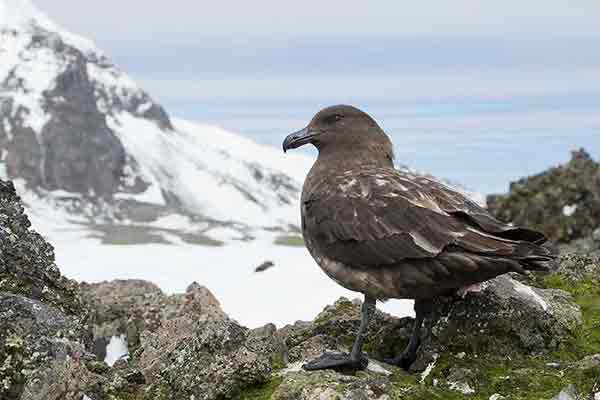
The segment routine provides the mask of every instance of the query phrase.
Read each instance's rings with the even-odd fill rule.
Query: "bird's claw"
[[[388,358],[384,359],[385,363],[399,367],[406,371],[408,371],[410,367],[413,363],[416,360],[417,356],[416,352],[405,351],[397,357],[392,358]]]
[[[302,368],[307,371],[323,370],[328,369],[339,371],[354,371],[365,370],[368,365],[368,358],[362,355],[357,359],[352,358],[349,354],[344,353],[326,352],[317,358],[303,365]]]

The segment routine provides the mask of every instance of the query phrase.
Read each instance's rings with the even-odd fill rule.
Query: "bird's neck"
[[[367,167],[386,168],[394,168],[394,163],[391,154],[354,151],[345,152],[341,151],[332,152],[320,151],[317,159],[313,167],[314,172],[328,173],[329,172],[355,170],[361,170]]]

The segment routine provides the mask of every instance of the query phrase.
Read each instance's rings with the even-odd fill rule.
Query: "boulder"
[[[77,284],[63,277],[54,262],[53,248],[41,236],[30,229],[30,223],[16,194],[12,183],[0,181],[0,398],[4,400],[19,399],[80,399],[86,388],[95,384],[101,378],[87,367],[95,362],[95,357],[88,352],[91,336],[88,323],[89,315],[83,306]]]
[[[134,363],[142,372],[148,385],[144,390],[145,398],[152,399],[157,398],[166,393],[172,398],[207,400],[213,399],[234,398],[241,393],[244,388],[262,384],[271,377],[272,367],[278,357],[279,344],[275,336],[275,330],[273,326],[255,330],[248,330],[230,319],[195,321],[187,317],[181,317],[165,322],[156,333],[143,332],[139,357]]]
[[[600,164],[594,161],[586,151],[582,149],[572,152],[572,158],[567,164],[552,168],[542,173],[511,183],[509,193],[504,195],[494,195],[488,196],[487,201],[488,210],[494,215],[501,220],[532,228],[538,229],[545,233],[551,240],[560,243],[568,243],[576,239],[589,238],[600,225]]]
[[[155,332],[165,321],[184,316],[200,320],[228,318],[222,310],[218,301],[207,288],[194,282],[189,286],[184,294],[165,295],[155,284],[142,280],[130,279],[81,285],[83,296],[88,307],[94,316],[94,334],[95,352],[101,360],[106,356],[106,347],[112,337],[125,335],[130,352],[136,351],[140,343],[140,334],[145,331]]]

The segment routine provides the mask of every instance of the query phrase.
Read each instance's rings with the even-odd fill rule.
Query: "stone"
[[[218,320],[194,321],[186,317],[166,321],[156,333],[144,332],[142,336],[140,355],[135,365],[140,368],[148,385],[144,391],[146,398],[150,399],[166,391],[174,398],[193,398],[197,400],[232,398],[240,393],[243,388],[264,383],[271,377],[273,364],[278,356],[277,352],[279,345],[272,329],[249,330],[228,319]]]
[[[581,360],[576,363],[575,362],[575,367],[584,370],[589,370],[598,367],[600,367],[600,354],[594,354],[585,357]]]
[[[584,149],[572,152],[572,158],[567,164],[552,168],[539,174],[525,178],[511,184],[509,193],[504,195],[494,195],[488,196],[487,201],[488,210],[499,219],[543,231],[553,242],[568,243],[576,239],[591,237],[593,231],[597,229],[600,222],[600,164],[594,161]]]
[[[362,304],[360,300],[351,301],[342,297],[332,305],[328,306],[317,316],[313,322],[299,322],[283,327],[278,333],[285,343],[289,351],[289,358],[291,362],[309,359],[319,355],[325,350],[350,351],[360,324],[361,317],[360,310]],[[374,359],[381,359],[393,357],[403,350],[409,339],[412,329],[412,318],[396,318],[377,309],[367,330],[367,339],[364,349]]]
[[[81,286],[85,302],[94,315],[94,332],[95,352],[102,360],[106,353],[106,347],[112,337],[116,336],[125,335],[130,352],[134,352],[139,346],[141,333],[145,331],[155,332],[165,321],[186,315],[200,320],[209,319],[223,319],[228,317],[222,310],[218,301],[207,288],[194,282],[189,286],[184,294],[165,295],[157,286],[147,281],[131,279],[90,284],[84,283]]]
[[[446,302],[440,302],[430,318],[425,319],[425,333],[417,360],[410,369],[421,372],[432,360],[434,354],[446,353],[455,349],[470,349],[466,352],[469,357],[479,353],[493,352],[504,354],[509,357],[511,353],[539,354],[557,349],[561,342],[570,338],[582,321],[581,311],[577,305],[573,304],[571,294],[560,290],[532,288],[513,279],[507,274],[486,282],[478,292],[469,292],[464,299],[456,299]]]
[[[89,327],[89,314],[83,305],[77,284],[63,277],[54,262],[53,248],[40,235],[30,229],[30,223],[11,182],[0,181],[0,396],[3,400],[30,399],[40,400],[79,399],[87,387],[94,385],[102,378],[86,366],[95,359],[88,350],[91,344],[91,333]]]
[[[561,390],[557,395],[552,398],[552,400],[578,400],[579,398],[578,392],[576,387],[574,384],[570,384]]]

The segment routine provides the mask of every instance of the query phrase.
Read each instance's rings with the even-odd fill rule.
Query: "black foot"
[[[316,359],[309,362],[303,365],[302,368],[307,371],[322,370],[328,369],[347,372],[363,370],[367,368],[368,364],[368,359],[364,356],[362,356],[357,360],[352,359],[349,354],[341,353],[326,352]]]
[[[406,351],[398,356],[390,359],[385,359],[384,362],[391,365],[397,366],[407,371],[408,371],[410,367],[413,363],[416,360],[417,356],[416,352],[408,352]]]

